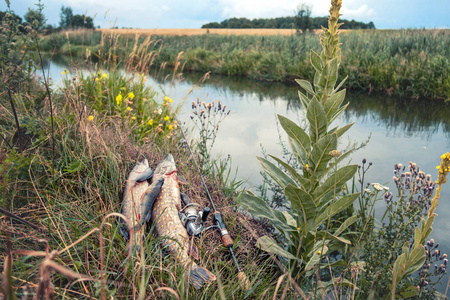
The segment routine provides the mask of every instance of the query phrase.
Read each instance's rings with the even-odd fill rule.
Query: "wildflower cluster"
[[[199,132],[200,139],[199,137],[198,145],[199,153],[204,163],[208,162],[210,157],[210,152],[214,144],[219,128],[219,124],[230,114],[230,110],[226,110],[226,105],[222,105],[221,101],[213,101],[209,103],[201,102],[198,97],[196,101],[192,101],[192,113],[189,118],[193,121],[195,127]]]
[[[416,164],[417,163],[410,162],[407,168],[401,164],[395,164],[394,169],[394,174],[393,179],[399,192],[401,197],[408,197],[408,204],[414,207],[419,205],[426,210],[430,207],[432,195],[435,188],[435,184],[432,180],[430,174],[425,175]]]
[[[435,295],[436,290],[435,286],[440,280],[447,272],[448,263],[447,254],[441,254],[439,247],[439,243],[435,243],[434,239],[431,239],[426,242],[425,248],[426,260],[424,264],[419,271],[419,277],[414,279],[416,287],[421,299],[433,299]]]

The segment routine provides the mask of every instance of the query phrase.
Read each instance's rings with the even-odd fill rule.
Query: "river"
[[[222,123],[212,152],[214,157],[231,155],[232,161],[232,168],[237,170],[238,178],[247,181],[246,186],[250,188],[263,182],[260,175],[261,168],[254,156],[262,155],[262,146],[268,154],[280,155],[279,134],[276,122],[276,114],[281,114],[304,125],[305,115],[298,100],[298,87],[275,83],[260,82],[239,78],[235,78],[213,75],[199,86],[202,76],[198,74],[184,74],[184,79],[171,84],[152,79],[148,82],[174,99],[174,103],[183,105],[181,118],[189,123],[189,115],[191,111],[191,102],[199,97],[202,101],[207,102],[219,100],[231,110],[230,114]],[[365,141],[370,135],[370,141],[366,146],[353,154],[350,162],[360,164],[364,157],[373,164],[366,176],[366,182],[379,183],[389,186],[391,191],[396,195],[393,180],[393,166],[397,163],[408,165],[410,161],[417,163],[421,170],[432,175],[435,180],[437,173],[436,167],[440,162],[440,155],[450,151],[450,105],[441,102],[419,101],[408,99],[397,99],[381,95],[356,94],[348,93],[347,100],[350,104],[345,113],[335,121],[335,125],[344,125],[355,121],[354,125],[343,138],[339,150],[344,149],[349,143]],[[443,186],[432,235],[443,253],[450,253],[450,182]],[[50,65],[50,73],[57,82],[63,69],[70,68],[63,62],[53,61]],[[384,201],[380,200],[376,205],[379,215],[384,210]],[[444,293],[448,278],[448,274],[442,281],[443,285],[438,290]]]

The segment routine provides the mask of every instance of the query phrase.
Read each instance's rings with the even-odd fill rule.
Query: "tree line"
[[[287,16],[289,17],[267,18],[260,18],[251,20],[246,18],[229,18],[219,23],[217,22],[213,22],[202,25],[202,28],[263,28],[286,29],[301,29],[303,26],[299,24],[299,16]],[[340,22],[345,23],[339,28],[344,29],[375,29],[375,26],[373,22],[366,23],[353,20],[340,19]],[[328,27],[328,17],[308,17],[306,20],[304,15],[303,17],[303,22],[308,19],[309,23],[306,27],[306,30],[319,29],[323,26]]]
[[[56,30],[67,29],[77,29],[81,28],[90,29],[95,29],[93,18],[87,15],[73,14],[72,8],[68,6],[62,6],[61,9],[59,27],[48,24],[46,24],[47,20],[43,12],[45,6],[39,1],[36,5],[36,9],[29,8],[27,12],[24,14],[23,19],[12,10],[0,11],[0,25],[8,14],[9,18],[14,18],[20,32],[24,33],[26,25],[30,25],[33,28],[39,31],[43,30],[50,33]]]

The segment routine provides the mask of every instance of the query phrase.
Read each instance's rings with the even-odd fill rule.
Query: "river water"
[[[283,115],[304,125],[305,115],[298,100],[298,87],[275,83],[260,82],[239,78],[235,78],[213,75],[199,86],[202,76],[197,74],[184,74],[184,79],[172,84],[151,79],[148,83],[174,99],[175,104],[182,104],[181,119],[188,122],[191,111],[191,102],[199,97],[201,101],[207,102],[219,100],[231,110],[230,115],[222,122],[213,150],[213,157],[231,155],[233,169],[237,169],[237,178],[247,181],[246,186],[250,188],[261,183],[262,179],[260,174],[261,168],[254,156],[262,156],[262,146],[267,153],[280,156],[279,133],[276,122],[276,114]],[[410,161],[417,163],[421,170],[432,175],[435,180],[437,173],[436,167],[440,162],[440,155],[450,151],[450,105],[441,102],[419,101],[408,99],[397,99],[381,95],[355,94],[348,93],[347,100],[350,104],[345,113],[335,121],[335,125],[344,125],[355,121],[355,124],[342,139],[339,150],[345,149],[347,145],[353,142],[361,142],[370,139],[367,145],[353,154],[350,162],[360,164],[364,157],[373,164],[366,176],[366,182],[379,183],[389,186],[391,191],[396,195],[395,186],[392,179],[394,163],[402,163],[407,166]],[[450,183],[444,185],[433,229],[432,237],[440,244],[441,251],[450,254]],[[59,80],[62,70],[68,68],[67,64],[53,61],[50,65],[50,72],[55,82]],[[381,214],[385,205],[381,199],[375,207]],[[447,275],[438,291],[444,292],[448,277]]]

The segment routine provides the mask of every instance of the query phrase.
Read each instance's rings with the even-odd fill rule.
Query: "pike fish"
[[[130,173],[127,179],[123,195],[122,208],[122,213],[128,220],[130,227],[125,228],[121,226],[120,231],[126,240],[130,239],[130,231],[133,231],[134,237],[144,238],[143,226],[144,222],[148,223],[151,217],[151,209],[164,181],[164,177],[153,181],[151,186],[148,181],[154,173],[150,167],[147,159],[143,159],[142,161],[137,163]]]
[[[153,175],[153,181],[164,180],[162,187],[152,209],[151,217],[157,233],[161,237],[166,237],[162,242],[163,247],[180,262],[184,267],[192,285],[197,289],[201,288],[204,284],[215,280],[216,276],[206,269],[198,265],[190,258],[188,253],[190,246],[188,234],[179,217],[178,211],[181,206],[181,197],[177,172],[173,156],[169,154],[157,166]]]

